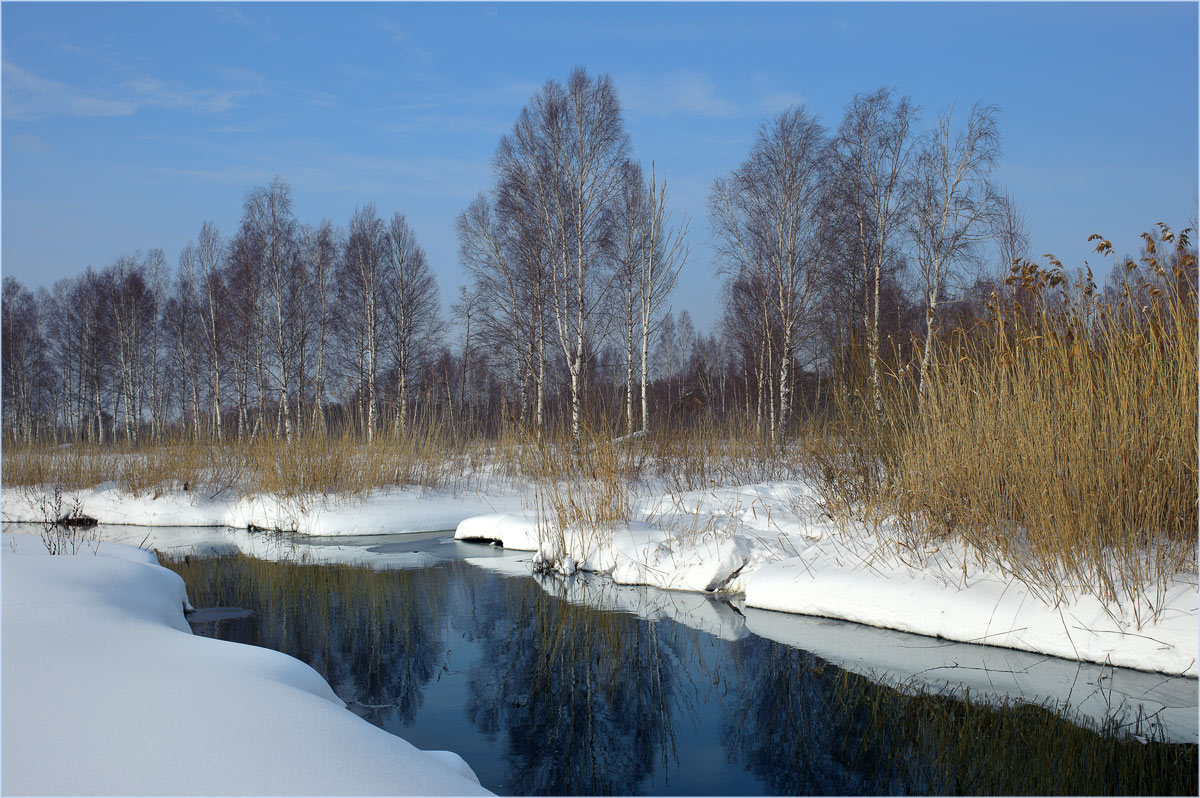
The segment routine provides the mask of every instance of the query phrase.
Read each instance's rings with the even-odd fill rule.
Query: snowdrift
[[[176,574],[158,565],[152,553],[109,542],[74,556],[48,556],[38,537],[3,535],[3,667],[2,790],[5,794],[136,795],[486,794],[462,759],[448,752],[425,752],[351,714],[320,675],[301,661],[271,650],[193,636],[185,619],[185,585]]]

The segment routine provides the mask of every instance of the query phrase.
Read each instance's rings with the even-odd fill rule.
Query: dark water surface
[[[355,713],[423,749],[447,749],[462,755],[486,787],[500,794],[1053,794],[1197,794],[1197,749],[1195,744],[1144,743],[1115,729],[1131,722],[1127,709],[1099,732],[1069,723],[1047,707],[933,695],[909,685],[899,689],[833,665],[820,655],[751,632],[779,620],[708,596],[618,587],[599,577],[568,579],[530,576],[520,559],[493,547],[452,542],[444,534],[356,540],[353,548],[372,565],[314,564],[304,553],[271,561],[239,554],[163,558],[185,578],[193,606],[222,609],[196,618],[195,633],[282,650],[314,666]],[[824,639],[845,633],[837,623],[808,618],[792,635]],[[904,646],[906,637],[871,629],[879,645]],[[1196,680],[1182,680],[1175,689],[1194,706]],[[344,542],[327,550],[344,555]],[[227,608],[251,610],[241,618]],[[1142,737],[1156,733],[1144,723]]]

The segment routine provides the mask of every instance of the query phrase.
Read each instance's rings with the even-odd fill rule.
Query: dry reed
[[[1126,261],[1122,286],[1099,297],[1089,274],[1067,281],[1059,265],[1047,270],[1030,263],[1014,268],[1005,297],[994,296],[987,315],[947,336],[937,346],[922,395],[916,370],[899,368],[889,382],[882,419],[860,409],[841,414],[842,433],[823,455],[825,493],[842,499],[844,509],[856,503],[900,519],[899,542],[918,553],[949,537],[963,541],[981,559],[1002,565],[1053,600],[1066,588],[1087,590],[1109,602],[1125,597],[1140,623],[1158,612],[1166,579],[1196,567],[1197,493],[1197,318],[1195,263],[1184,231],[1177,240],[1164,228],[1158,241],[1177,245],[1169,263],[1150,252],[1140,264]]]

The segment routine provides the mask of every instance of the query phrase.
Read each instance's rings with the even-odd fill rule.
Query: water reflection
[[[604,580],[510,577],[457,559],[402,571],[262,560],[236,555],[174,561],[195,607],[236,606],[253,610],[253,617],[203,624],[197,632],[281,650],[311,663],[358,714],[424,748],[448,748],[462,754],[488,788],[507,794],[843,794],[1055,792],[1196,793],[1196,746],[1150,745],[1082,729],[1041,708],[996,707],[887,686],[837,667],[814,653],[749,633],[738,609],[694,595],[616,587]],[[493,568],[523,573],[497,558]]]
[[[497,581],[499,589],[484,596],[477,609],[477,622],[469,633],[481,644],[481,656],[470,672],[469,721],[491,738],[502,732],[513,764],[508,790],[518,794],[633,794],[659,765],[665,769],[674,758],[673,707],[679,657],[657,627],[627,615],[586,609],[551,596],[531,579]]]
[[[735,645],[741,677],[733,682],[738,689],[721,720],[723,742],[732,759],[762,779],[772,794],[943,794],[1194,794],[1196,787],[1196,745],[1145,743],[1118,730],[1116,717],[1097,731],[1071,722],[1053,707],[1007,702],[979,702],[966,693],[940,695],[908,685],[888,686],[836,667],[807,652],[751,636]]]
[[[625,613],[594,611],[551,595],[532,579],[504,579],[457,561],[419,570],[375,571],[347,566],[262,561],[235,555],[165,561],[185,578],[194,606],[235,603],[253,610],[253,617],[198,624],[196,633],[278,649],[302,659],[321,673],[350,708],[374,724],[406,735],[422,705],[426,686],[449,668],[446,635],[457,630],[478,652],[466,673],[466,718],[498,749],[497,754],[506,764],[505,791],[514,794],[635,794],[653,772],[666,775],[676,761],[673,723],[687,708],[674,698],[677,673],[686,670],[678,653],[681,629],[643,622]]]
[[[837,670],[807,652],[783,646],[755,636],[741,641],[736,645],[736,664],[740,678],[733,681],[737,688],[721,719],[722,743],[735,761],[763,780],[771,794],[899,794],[887,773],[852,744],[853,718],[846,717],[835,685]]]
[[[444,634],[437,619],[443,614],[450,580],[444,569],[377,571],[346,565],[316,565],[286,561],[268,562],[241,555],[166,561],[185,578],[192,604],[201,607],[233,602],[254,612],[252,618],[223,620],[196,627],[196,633],[287,652],[316,668],[354,712],[379,726],[411,723],[422,702],[422,688],[434,677],[436,665],[443,658]]]

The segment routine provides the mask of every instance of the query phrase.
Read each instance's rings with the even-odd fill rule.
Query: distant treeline
[[[403,434],[412,423],[442,422],[470,434],[491,434],[507,419],[533,430],[568,422],[575,437],[589,419],[631,431],[695,417],[750,417],[764,435],[781,436],[792,418],[821,408],[851,351],[862,365],[863,394],[881,410],[880,377],[901,358],[923,373],[938,333],[979,311],[1000,284],[990,278],[1026,256],[1026,226],[1016,204],[988,181],[1000,153],[995,107],[977,104],[959,118],[947,108],[920,131],[916,107],[887,89],[852,98],[836,131],[796,106],[763,123],[744,163],[712,186],[708,204],[723,288],[723,315],[714,334],[698,334],[686,310],[675,317],[667,300],[688,259],[688,221],[672,218],[662,173],[635,163],[612,80],[576,69],[564,85],[551,80],[531,98],[493,157],[494,181],[456,220],[465,281],[446,310],[426,256],[401,211],[384,219],[371,203],[358,208],[345,227],[296,220],[290,184],[279,178],[247,192],[241,222],[230,237],[207,221],[171,267],[162,249],[140,251],[35,292],[6,276],[3,286],[3,424],[9,441],[146,441],[173,435],[219,440],[354,430],[368,441],[381,433]]]

